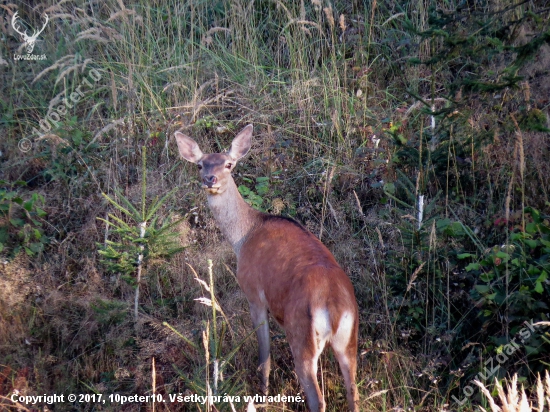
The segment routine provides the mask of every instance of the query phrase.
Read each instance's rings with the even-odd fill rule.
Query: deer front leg
[[[269,328],[267,307],[256,305],[250,303],[250,311],[254,327],[257,328],[256,332],[259,349],[259,367],[261,382],[261,389],[264,395],[268,394],[270,367],[270,343]]]

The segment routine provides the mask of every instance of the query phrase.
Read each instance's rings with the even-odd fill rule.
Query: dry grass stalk
[[[58,2],[57,5],[58,6],[60,6],[64,4],[73,1],[71,0],[62,0]]]
[[[319,239],[322,239],[323,230],[324,226],[325,213],[326,209],[326,204],[328,201],[328,197],[330,189],[330,185],[332,181],[334,175],[335,167],[332,167],[329,172],[327,168],[327,178],[325,181],[323,198],[323,202],[322,206],[320,228],[319,235]]]
[[[513,168],[512,173],[509,184],[507,190],[507,195],[505,201],[505,216],[506,222],[509,222],[510,216],[510,207],[512,194],[512,190],[515,178],[516,170],[515,166]],[[516,144],[514,148],[513,159],[516,159],[518,151],[518,145]]]
[[[210,35],[218,32],[222,32],[231,33],[231,29],[223,27],[221,27],[215,26],[217,27],[213,27],[206,32],[205,35]]]
[[[340,226],[340,225],[337,214],[334,208],[329,200],[327,198],[327,205],[328,205],[331,212],[336,223],[339,228]]]
[[[343,14],[341,14],[339,20],[339,25],[342,32],[346,32],[344,31],[348,28],[347,27],[345,20],[345,15]]]
[[[377,0],[373,0],[371,7],[371,14],[369,28],[368,41],[370,45],[372,38],[372,32],[374,25],[374,18],[377,5]]]
[[[413,285],[419,273],[422,269],[426,263],[427,262],[422,262],[420,266],[416,268],[412,275],[410,280],[407,286],[406,292],[409,292]]]
[[[155,397],[156,389],[156,376],[155,359],[156,358],[152,357],[152,387],[153,397]],[[155,402],[152,402],[152,411],[154,412],[155,410]]]
[[[62,102],[62,99],[67,96],[67,92],[66,90],[62,90],[50,100],[48,107],[48,112],[55,110],[57,105]]]
[[[529,404],[523,385],[519,393],[517,383],[517,373],[513,376],[511,381],[507,386],[505,391],[499,381],[495,378],[495,384],[500,402],[502,406],[498,406],[490,392],[482,382],[475,380],[474,383],[479,386],[482,392],[488,400],[490,408],[492,412],[543,412],[545,401],[550,407],[550,376],[548,371],[546,371],[544,383],[539,374],[537,377],[536,387],[537,397],[537,405]],[[482,411],[486,412],[485,408],[479,407]]]
[[[314,7],[316,11],[320,11],[322,8],[322,2],[319,0],[311,0],[311,3]]]
[[[32,84],[33,84],[49,72],[61,67],[65,66],[69,61],[75,58],[75,54],[71,54],[66,56],[65,56],[57,60],[54,64],[43,70],[35,77],[31,83]]]
[[[547,405],[550,409],[550,375],[548,370],[546,370],[545,379],[545,397]],[[540,409],[541,407],[541,411],[539,412],[542,412],[543,405],[540,403],[539,404]],[[542,381],[541,384],[540,386],[542,386]],[[540,377],[539,375],[539,379],[540,381]]]
[[[6,5],[0,5],[0,9],[1,8],[5,10],[8,11],[9,14],[9,18],[11,18],[13,13],[18,10],[18,5],[17,5],[13,3],[10,3]]]
[[[222,316],[225,320],[229,330],[232,336],[234,336],[234,332],[230,322],[228,318],[223,310],[217,301],[217,299],[212,300],[211,298],[200,297],[200,298],[193,299],[204,305],[212,307],[213,303],[216,309]],[[195,277],[194,278],[207,292],[211,294],[211,289],[209,284],[200,278],[195,270],[190,264],[186,262],[186,265],[190,268],[193,273]]]
[[[97,27],[93,27],[89,29],[83,31],[78,34],[75,40],[75,42],[88,39],[96,40],[102,43],[107,43],[113,40],[122,40],[123,38],[117,31],[111,28],[100,25]],[[101,36],[104,34],[108,37],[106,38]]]
[[[386,248],[385,243],[384,243],[382,235],[380,230],[379,227],[376,227],[375,229],[377,233],[379,241],[379,243],[383,251]]]
[[[436,248],[437,242],[437,238],[436,225],[435,220],[433,220],[432,225],[432,227],[430,233],[429,241],[430,249],[433,250]]]
[[[209,325],[209,321],[207,321],[207,324],[205,329],[203,329],[202,334],[202,340],[203,346],[205,350],[205,360],[207,365],[208,365],[210,361],[209,342],[210,339],[209,334],[210,329]],[[207,369],[207,375],[208,373],[208,367]]]
[[[335,23],[334,19],[333,14],[332,8],[329,6],[330,7],[325,7],[323,10],[329,23],[331,30],[334,29]]]
[[[404,11],[399,13],[395,14],[391,16],[381,24],[381,27],[385,25],[395,19],[405,15]]]
[[[109,40],[104,38],[97,34],[79,34],[75,40],[75,42],[78,42],[82,40],[93,40],[97,41],[101,43],[107,43],[110,41]],[[85,31],[88,32],[89,30],[93,30],[94,29],[90,29]]]
[[[322,30],[321,26],[318,23],[311,21],[303,19],[299,19],[301,20],[292,20],[290,23],[289,21],[289,25],[293,23],[297,24],[306,25],[311,25],[318,29],[319,31],[323,31]],[[308,29],[303,27],[302,27],[304,29]]]
[[[89,16],[85,16],[87,17],[81,17],[78,19],[78,23],[82,26],[84,27],[85,26],[97,24],[97,19],[94,19],[96,18]],[[85,11],[81,9],[75,9],[82,12],[82,14],[85,14]]]
[[[525,165],[525,160],[524,149],[523,136],[518,124],[513,114],[510,115],[516,129],[516,133],[517,141],[516,139],[517,148],[519,156],[519,166],[521,181],[523,186],[524,181]]]
[[[82,61],[81,68],[81,73],[83,73],[87,66],[87,65],[93,61],[93,59],[87,58],[89,59],[85,59],[83,63]]]
[[[207,320],[206,327],[202,332],[202,341],[205,352],[206,370],[205,368],[206,376],[206,381],[205,379],[206,387],[207,402],[206,405],[207,411],[212,411],[212,405],[210,402],[212,392],[210,384],[210,378],[209,373],[210,369],[209,364],[210,366],[210,354],[209,350],[210,334],[209,336],[210,328],[210,322]]]
[[[123,125],[125,120],[124,118],[120,118],[120,119],[115,120],[106,126],[104,127],[95,134],[93,138],[90,142],[87,147],[94,143],[97,139],[105,133],[109,132],[109,131],[117,126],[122,125]]]
[[[531,109],[530,97],[531,95],[530,90],[530,86],[528,81],[525,81],[521,83],[523,94],[524,92],[524,98],[526,103],[526,107],[527,111],[530,111]]]
[[[277,9],[281,8],[286,12],[288,20],[290,21],[294,20],[293,16],[292,15],[288,9],[281,1],[277,0],[276,1],[276,5]]]
[[[364,399],[366,400],[364,401],[369,400],[375,397],[380,396],[390,391],[388,390],[390,389],[384,389],[386,390],[381,390],[374,393],[373,393],[366,398]]]
[[[192,103],[195,108],[196,106],[197,108],[199,99],[204,89],[213,84],[214,84],[215,80],[213,79],[205,82],[198,87],[195,91],[193,95],[193,99]]]
[[[195,298],[194,300],[206,306],[212,307],[214,304],[215,309],[219,311],[221,311],[221,307],[219,306],[217,302],[212,302],[212,300],[208,298],[202,297],[198,298]]]
[[[128,16],[131,15],[136,15],[135,11],[131,9],[124,9],[110,15],[109,20],[108,18],[107,22],[111,22],[119,18],[121,18],[126,21],[128,21]]]
[[[36,139],[36,141],[44,140],[49,139],[55,146],[56,147],[60,145],[63,146],[69,146],[69,143],[58,135],[49,133]]]
[[[201,44],[207,46],[211,45],[213,43],[213,39],[212,35],[218,32],[226,32],[224,33],[229,34],[231,33],[231,29],[222,27],[214,27],[210,29],[202,36],[201,40]]]
[[[542,412],[544,403],[545,402],[544,389],[543,383],[541,379],[539,374],[537,377],[537,384],[536,388],[537,396],[537,403],[539,407],[540,411],[538,412]],[[546,373],[547,382],[550,387],[550,382],[548,378],[549,377],[548,372],[547,370]],[[550,407],[550,399],[548,399],[548,403]],[[550,388],[549,386],[549,391],[547,392],[550,392]]]
[[[360,215],[364,217],[364,215],[360,201],[354,189],[353,192],[355,199],[358,211],[359,211]]]
[[[77,34],[77,37],[76,41],[78,41],[78,38],[81,36],[85,36],[89,35],[100,36],[101,32],[101,30],[97,27],[92,27],[90,28],[85,30]]]
[[[51,6],[50,6],[45,9],[44,8],[44,13],[47,13],[51,15],[54,12],[61,12],[65,11],[60,6],[60,4],[56,4]]]
[[[58,84],[62,79],[72,72],[77,71],[80,65],[78,64],[74,65],[73,65],[67,68],[60,73],[56,79],[54,86]]]
[[[193,106],[192,124],[198,119],[199,115],[203,108],[207,107],[209,105],[214,102],[218,102],[231,95],[235,92],[232,90],[223,91],[212,97],[199,102],[198,103],[196,97],[200,94],[200,90],[206,83],[201,86],[201,87],[195,94]],[[206,82],[209,83],[211,82]]]
[[[175,82],[173,82],[169,83],[164,86],[162,91],[165,93],[168,91],[173,91],[176,87],[180,87],[184,89],[188,89],[188,88],[183,82],[179,81]],[[182,108],[191,108],[191,105],[187,105],[189,106],[185,106]]]
[[[73,15],[68,13],[58,13],[53,15],[50,18],[50,20],[58,19],[63,21],[64,20],[70,19],[74,21],[75,20],[78,18]]]
[[[115,79],[114,74],[114,72],[110,70],[109,72],[110,74],[110,86],[112,99],[112,103],[115,110],[116,111],[117,110],[118,102],[118,96]]]
[[[342,134],[342,130],[340,120],[340,114],[339,114],[337,109],[336,108],[332,111],[331,118],[332,122],[337,134],[337,135],[341,136]]]

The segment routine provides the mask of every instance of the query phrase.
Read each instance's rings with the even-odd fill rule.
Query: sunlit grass
[[[171,136],[179,128],[196,137],[205,150],[223,150],[241,126],[253,122],[256,134],[252,152],[236,171],[236,180],[256,193],[257,177],[269,177],[268,189],[259,195],[265,210],[293,215],[328,245],[353,281],[360,306],[360,351],[358,379],[364,410],[455,410],[449,395],[458,391],[467,362],[483,332],[472,314],[477,311],[467,289],[473,286],[456,256],[460,252],[480,253],[506,239],[492,221],[520,210],[516,223],[525,218],[520,207],[532,204],[548,212],[544,197],[550,186],[543,134],[526,133],[517,139],[518,128],[505,125],[509,110],[520,117],[532,105],[547,114],[543,87],[477,95],[461,101],[462,88],[448,98],[449,81],[463,69],[449,62],[418,65],[408,64],[412,56],[426,62],[444,47],[440,38],[421,38],[417,32],[431,28],[426,2],[408,2],[399,6],[385,2],[269,1],[249,2],[174,1],[123,1],[42,3],[33,10],[20,4],[3,7],[0,76],[0,134],[0,180],[28,182],[18,189],[25,200],[34,191],[45,197],[47,217],[40,221],[52,242],[41,256],[5,258],[6,285],[0,315],[14,324],[4,346],[0,347],[0,388],[41,392],[116,391],[135,393],[151,389],[151,357],[156,359],[156,389],[174,393],[188,388],[180,376],[200,377],[205,367],[202,355],[184,346],[181,339],[161,325],[165,321],[199,345],[207,313],[194,302],[198,290],[187,263],[206,274],[206,257],[214,260],[218,297],[235,331],[219,344],[233,349],[252,329],[245,301],[232,273],[236,261],[215,227],[197,187],[195,170],[178,161]],[[188,251],[173,259],[152,265],[142,292],[143,332],[136,335],[131,321],[120,314],[135,294],[119,277],[106,275],[97,260],[94,243],[104,241],[107,230],[96,221],[111,211],[99,196],[118,187],[131,202],[140,197],[141,146],[148,146],[148,197],[162,196],[177,186],[179,192],[165,209],[187,217],[182,237]],[[14,62],[11,56],[22,40],[11,31],[11,16],[16,10],[32,24],[46,11],[51,19],[34,50],[47,60]],[[274,328],[274,367],[271,386],[278,393],[296,393],[298,387],[289,350],[281,331]],[[255,360],[256,342],[248,339],[232,361],[232,369],[244,371],[237,387],[248,395],[258,391]],[[334,358],[329,352],[321,358],[328,410],[342,410],[345,404],[344,387]],[[94,69],[102,76],[69,108],[65,103]],[[64,104],[67,110],[47,133],[40,124]],[[424,225],[418,230],[418,195],[426,195]],[[503,21],[521,17],[532,6],[525,5],[505,14]],[[479,328],[468,344],[461,334],[466,325]],[[540,22],[527,27],[535,33],[543,32],[548,11]],[[18,145],[23,137],[32,141],[32,150],[22,153]],[[458,3],[439,2],[439,9],[456,10]],[[433,105],[437,113],[434,130],[429,109]],[[527,354],[510,369],[527,364]],[[481,69],[498,72],[498,63]],[[304,405],[286,405],[292,410],[304,410]],[[480,401],[471,398],[464,411]],[[471,13],[490,12],[485,6]]]

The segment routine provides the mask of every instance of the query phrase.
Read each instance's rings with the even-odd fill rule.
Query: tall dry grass
[[[452,313],[467,296],[452,284],[457,279],[447,254],[457,243],[445,243],[435,226],[428,226],[426,248],[416,248],[403,232],[406,222],[417,228],[417,210],[398,203],[384,194],[385,185],[407,177],[413,197],[426,193],[426,218],[457,214],[484,234],[490,232],[480,222],[546,196],[549,187],[548,150],[539,134],[525,134],[511,141],[507,130],[477,152],[473,145],[465,161],[450,143],[443,168],[435,170],[440,158],[411,165],[398,163],[398,146],[392,136],[401,136],[414,147],[440,144],[431,131],[431,118],[421,107],[444,108],[449,100],[441,95],[451,75],[444,65],[409,65],[408,57],[432,58],[443,44],[421,38],[406,27],[409,21],[420,31],[429,28],[428,11],[433,4],[448,11],[459,7],[458,2],[410,1],[398,6],[390,2],[302,1],[213,2],[203,1],[42,2],[31,7],[20,4],[2,4],[0,78],[1,108],[0,179],[7,182],[26,181],[22,196],[34,192],[45,195],[47,216],[42,222],[52,241],[43,255],[0,261],[4,290],[0,307],[0,332],[4,330],[0,352],[0,394],[5,395],[16,389],[23,393],[59,392],[182,393],[204,378],[204,355],[162,324],[166,321],[190,342],[200,342],[209,312],[194,300],[201,292],[188,265],[205,274],[207,257],[214,260],[218,298],[233,330],[220,344],[223,349],[235,347],[252,329],[246,302],[234,279],[235,258],[213,223],[196,184],[196,172],[178,160],[171,138],[175,129],[187,129],[206,150],[218,151],[226,147],[241,125],[254,122],[257,133],[253,150],[237,172],[236,180],[259,194],[264,210],[293,215],[326,243],[352,279],[360,305],[360,351],[358,380],[364,410],[455,410],[449,396],[460,382],[461,367],[448,357],[456,327]],[[96,220],[112,211],[99,195],[120,189],[129,200],[140,199],[140,149],[148,145],[149,178],[146,196],[154,198],[178,186],[177,200],[166,207],[187,218],[181,240],[187,250],[175,259],[152,266],[141,295],[141,333],[136,333],[127,314],[135,291],[116,275],[108,275],[98,263],[95,242],[104,242],[107,229]],[[16,10],[32,25],[46,12],[51,18],[35,49],[48,57],[45,61],[16,62],[10,57],[21,42],[9,24]],[[273,345],[274,368],[271,386],[274,393],[294,394],[298,387],[288,346],[275,326]],[[259,386],[255,371],[255,341],[246,339],[230,365],[241,394],[255,394]],[[344,410],[345,390],[333,355],[326,352],[320,360],[327,410]],[[31,132],[87,79],[92,68],[102,75],[60,119],[57,126],[40,136]],[[481,133],[500,108],[487,110],[473,98],[469,107],[469,131],[450,129],[456,140]],[[390,277],[408,252],[426,262],[405,267],[406,294],[398,295]],[[542,101],[548,86],[540,82],[523,101]],[[464,188],[460,176],[466,173],[460,162],[468,162],[474,182]],[[22,153],[17,146],[22,137],[32,141],[32,150]],[[498,2],[475,9],[472,14],[508,6]],[[273,405],[273,409],[305,410],[303,404]],[[268,189],[260,189],[256,177],[269,177]],[[507,98],[510,105],[522,104],[511,91]],[[472,399],[463,410],[471,410],[478,399]],[[441,335],[432,331],[444,328],[449,332]],[[535,63],[529,70],[543,72]]]

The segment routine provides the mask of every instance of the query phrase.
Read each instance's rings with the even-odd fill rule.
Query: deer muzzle
[[[216,176],[214,175],[208,175],[203,177],[203,183],[206,187],[211,188],[216,184],[218,180]]]

